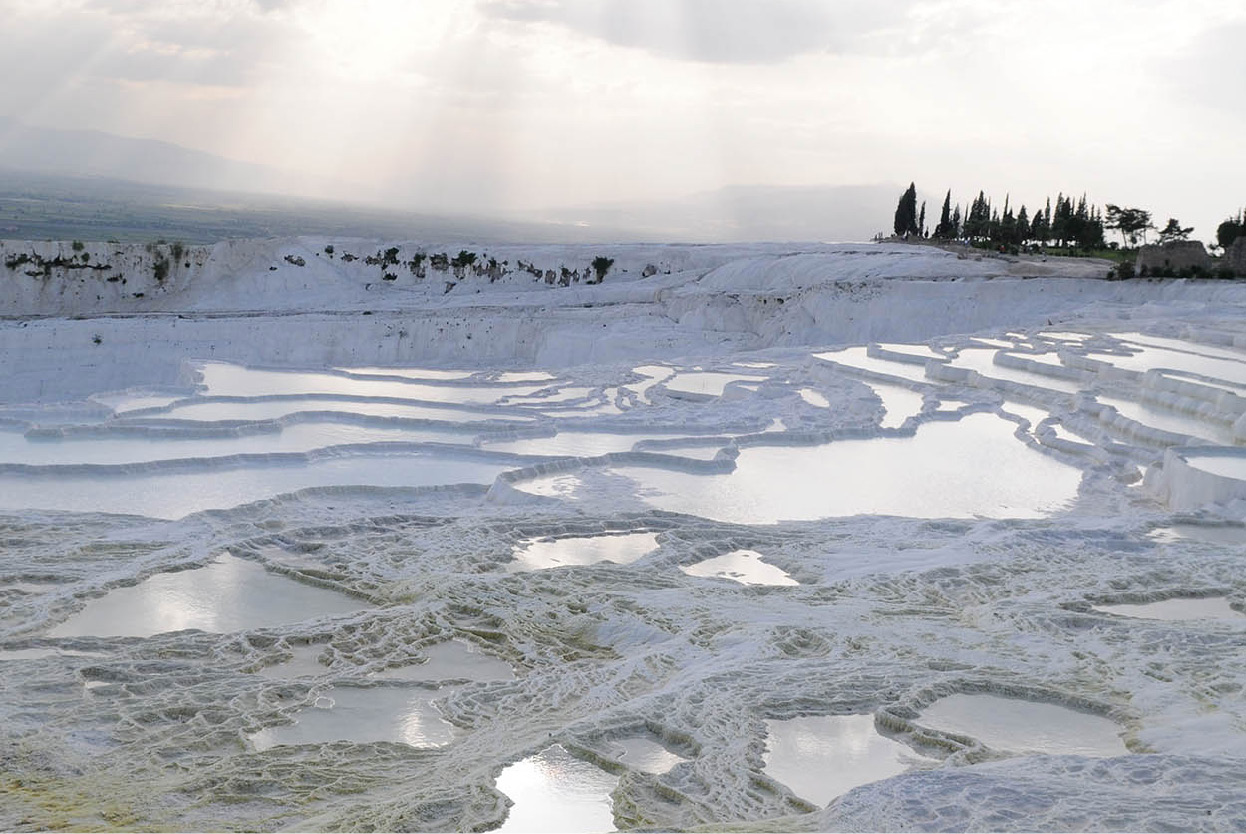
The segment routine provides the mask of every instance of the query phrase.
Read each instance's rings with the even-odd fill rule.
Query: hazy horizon
[[[1176,216],[1203,241],[1214,239],[1215,225],[1246,203],[1246,171],[1235,165],[1246,105],[1230,88],[1246,71],[1246,8],[1219,0],[1022,4],[1002,8],[979,0],[905,0],[883,9],[862,0],[427,0],[416,5],[389,0],[220,0],[210,3],[115,0],[0,0],[13,46],[0,55],[0,67],[23,82],[0,91],[0,149],[18,140],[23,126],[156,140],[237,163],[239,179],[258,190],[432,213],[539,219],[592,208],[628,211],[655,227],[669,221],[669,207],[697,202],[705,227],[729,229],[735,215],[757,213],[731,204],[731,189],[897,189],[914,180],[935,216],[946,188],[964,205],[979,191],[1034,208],[1060,191],[1152,211],[1157,224]],[[772,223],[799,229],[820,209],[806,202],[765,202]]]

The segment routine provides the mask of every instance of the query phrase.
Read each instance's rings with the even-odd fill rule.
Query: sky
[[[5,32],[0,39],[0,113],[33,126],[94,130],[169,141],[194,149],[293,171],[337,198],[365,199],[424,210],[514,213],[560,206],[662,200],[735,185],[826,186],[917,183],[935,215],[946,188],[966,203],[979,189],[1032,206],[1060,191],[1153,211],[1157,224],[1174,215],[1208,241],[1219,221],[1246,205],[1246,168],[1240,146],[1246,131],[1246,4],[1238,0],[360,0],[0,0]]]

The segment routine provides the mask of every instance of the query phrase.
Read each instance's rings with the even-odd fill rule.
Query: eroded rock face
[[[1225,252],[1224,260],[1227,267],[1232,270],[1235,275],[1239,277],[1246,277],[1246,236],[1237,238],[1233,243]]]
[[[1137,255],[1136,268],[1140,272],[1145,269],[1150,273],[1158,269],[1167,269],[1178,271],[1192,268],[1206,270],[1211,268],[1211,258],[1200,241],[1176,241],[1160,245],[1142,246]]]

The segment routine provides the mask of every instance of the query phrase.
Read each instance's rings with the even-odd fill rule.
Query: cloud
[[[888,33],[903,27],[913,0],[881,4],[873,0],[479,0],[477,7],[486,17],[528,24],[552,24],[620,46],[642,49],[661,57],[702,62],[758,64],[777,63],[806,53],[875,51]]]
[[[1170,87],[1180,99],[1197,102],[1212,109],[1222,111],[1238,117],[1246,117],[1246,96],[1242,95],[1241,84],[1246,75],[1246,18],[1210,28],[1192,41],[1182,53],[1170,60],[1159,62],[1157,68],[1161,74],[1160,81]]]

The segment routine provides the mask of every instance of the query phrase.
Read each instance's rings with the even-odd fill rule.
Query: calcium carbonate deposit
[[[343,830],[1243,830],[1246,818],[1246,288],[1234,282],[1106,281],[1100,262],[994,258],[905,245],[482,247],[449,266],[435,245],[303,238],[186,249],[185,263],[157,279],[142,247],[89,244],[89,270],[56,267],[60,243],[3,243],[4,261],[53,265],[0,273],[0,829]],[[602,280],[588,266],[598,255],[614,261]]]

